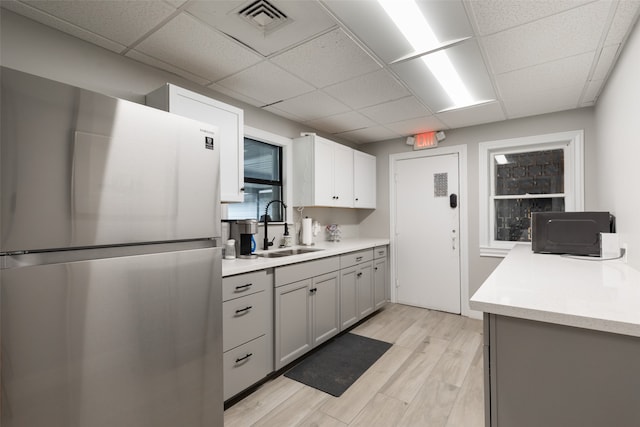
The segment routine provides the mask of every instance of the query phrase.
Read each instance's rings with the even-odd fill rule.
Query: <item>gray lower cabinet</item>
[[[631,427],[640,426],[640,338],[636,337],[485,313],[484,319],[485,425],[489,427],[600,427],[604,426]]]
[[[275,370],[279,369],[301,356],[316,346],[336,335],[340,331],[339,322],[339,257],[333,257],[275,268]]]
[[[374,286],[373,284],[374,300],[374,310],[381,308],[386,302],[386,297],[388,285],[387,252],[387,246],[379,246],[374,248],[373,278]]]
[[[374,311],[373,265],[373,249],[368,249],[349,253],[340,256],[340,330],[346,329]]]
[[[227,400],[242,391],[264,378],[273,371],[273,275],[272,270],[262,270],[254,272],[223,278],[223,345],[224,399]]]

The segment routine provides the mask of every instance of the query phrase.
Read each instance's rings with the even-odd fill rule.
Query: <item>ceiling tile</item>
[[[349,111],[351,109],[323,92],[317,90],[273,105],[276,109],[292,115],[292,116],[297,117],[303,121],[308,121]]]
[[[424,117],[412,119],[384,125],[389,129],[405,136],[414,135],[420,133],[448,129],[448,128],[444,123],[434,116],[426,116]]]
[[[398,80],[385,70],[379,70],[379,71],[361,76],[348,81],[336,84],[325,88],[324,91],[353,108],[360,108],[382,103],[409,95],[410,93]]]
[[[66,33],[80,39],[115,52],[121,52],[126,49],[126,46],[79,27],[75,25],[33,7],[17,1],[2,0],[2,8],[9,10],[43,24]]]
[[[600,40],[610,6],[609,2],[595,2],[572,10],[483,38],[483,42],[494,72],[498,74],[594,50]]]
[[[352,78],[359,75],[379,69],[380,65],[367,53],[363,50],[341,29],[336,29],[281,54],[274,56],[271,61],[317,87],[320,88]]]
[[[593,1],[593,0],[487,0],[483,1],[468,1],[469,5],[478,28],[479,34],[484,35],[495,33],[559,13]]]
[[[597,64],[592,77],[593,80],[600,80],[605,79],[608,74],[613,67],[615,59],[616,59],[619,47],[619,45],[610,45],[603,48],[600,54],[600,56],[597,60]]]
[[[431,112],[413,96],[409,96],[404,98],[370,107],[360,110],[361,113],[375,121],[381,124],[386,124],[418,117],[430,115]]]
[[[276,106],[272,105],[273,106],[262,107],[263,110],[270,112],[276,115],[287,119],[296,122],[303,122],[304,120],[300,117],[285,111],[278,109]]]
[[[166,2],[170,4],[176,8],[178,8],[183,5],[187,3],[192,0],[163,0]]]
[[[72,0],[70,1],[29,1],[25,3],[84,29],[124,45],[130,45],[172,15],[176,10],[167,3],[155,1],[88,1]]]
[[[221,93],[230,97],[249,104],[257,107],[261,107],[265,104],[261,101],[253,98],[236,92],[233,90],[215,83],[212,83],[208,85],[209,88]]]
[[[582,101],[584,106],[590,105],[596,101],[604,85],[605,80],[591,80],[588,84],[584,93]]]
[[[496,80],[497,87],[502,97],[509,98],[513,100],[517,99],[518,95],[528,93],[582,84],[586,83],[594,56],[594,52],[589,52],[584,54],[574,56],[497,75]]]
[[[578,85],[568,86],[534,92],[521,93],[512,98],[504,97],[504,103],[507,115],[507,119],[541,114],[577,108],[584,84]]]
[[[345,113],[341,113],[336,115],[321,118],[309,121],[305,123],[313,127],[333,134],[336,133],[371,127],[377,124],[361,114],[354,111],[350,111]]]
[[[134,50],[130,50],[125,56],[150,66],[170,72],[183,77],[189,80],[202,85],[206,85],[210,83],[210,81],[202,77],[194,75],[187,71],[165,62],[159,60]]]
[[[263,105],[270,104],[279,101],[295,97],[304,93],[313,91],[314,87],[278,67],[266,61],[260,63],[219,81],[217,83],[245,96],[248,96],[261,101]]]
[[[475,125],[505,120],[506,118],[501,106],[499,102],[496,101],[480,105],[436,114],[436,117],[449,128],[458,128]]]
[[[191,1],[186,8],[187,11],[210,25],[235,38],[265,56],[278,52],[297,44],[301,41],[328,30],[335,26],[335,22],[316,1],[302,0],[295,1],[281,0],[270,0],[270,3],[287,16],[285,23],[267,32],[237,15],[249,2],[245,0],[223,1],[209,1]]]
[[[402,135],[386,128],[382,126],[375,126],[372,127],[361,129],[335,134],[339,137],[357,143],[364,143],[394,139],[402,137]]]
[[[189,69],[193,73],[212,81],[216,81],[257,63],[261,61],[262,57],[238,43],[233,41],[192,17],[184,13],[177,16],[138,45],[136,49],[143,53],[168,63],[179,64],[181,68]]]
[[[640,0],[624,0],[618,2],[616,11],[604,45],[619,44],[623,42],[626,36],[632,28],[632,25],[638,17],[638,12],[640,8]]]

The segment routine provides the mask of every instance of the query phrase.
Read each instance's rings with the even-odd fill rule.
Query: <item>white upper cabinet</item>
[[[358,151],[354,151],[353,165],[354,175],[354,207],[359,208],[363,208],[376,209],[376,157],[369,154]]]
[[[318,206],[341,207],[353,207],[353,150],[348,147],[310,133],[309,135],[294,139],[293,147],[294,159],[294,178],[293,182],[294,200],[294,206]]]
[[[147,95],[146,100],[147,105],[200,121],[218,126],[219,130],[220,158],[220,186],[222,202],[244,202],[244,119],[243,110],[171,84],[167,84]]]

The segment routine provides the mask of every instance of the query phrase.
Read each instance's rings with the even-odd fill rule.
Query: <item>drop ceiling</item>
[[[594,105],[630,31],[638,19],[640,0],[416,0],[438,39],[478,104],[462,108],[452,108],[451,101],[426,67],[405,40],[374,0],[261,0],[49,1],[1,0],[2,7],[129,58],[181,76],[203,86],[340,139],[360,143],[392,139],[435,130],[444,130]]]

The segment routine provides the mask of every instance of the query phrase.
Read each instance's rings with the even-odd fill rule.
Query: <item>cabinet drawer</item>
[[[236,298],[252,294],[265,290],[268,286],[272,286],[272,270],[261,270],[254,272],[226,277],[223,278],[222,285],[222,291],[223,301],[227,301]]]
[[[374,248],[374,257],[375,259],[384,258],[387,256],[387,246],[378,246]]]
[[[358,251],[345,254],[340,256],[340,268],[344,268],[352,266],[361,263],[373,260],[373,249],[368,249],[366,250]]]
[[[271,371],[269,360],[269,350],[266,336],[260,337],[229,351],[225,352],[223,356],[224,384],[224,399],[226,400],[230,398],[259,381],[269,374]]]
[[[229,350],[257,337],[266,333],[269,320],[267,317],[268,310],[266,305],[273,302],[267,300],[265,291],[255,294],[225,302],[223,304],[223,351]]]
[[[340,270],[340,261],[338,256],[331,257],[305,262],[298,263],[276,268],[275,273],[275,285],[276,287],[335,271]]]

